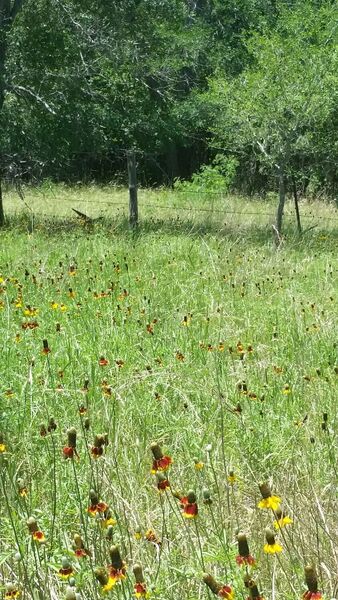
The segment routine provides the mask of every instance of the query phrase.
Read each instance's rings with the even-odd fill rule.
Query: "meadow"
[[[338,566],[337,481],[337,383],[336,292],[337,210],[331,204],[303,202],[301,206],[306,231],[302,237],[296,235],[292,205],[286,205],[285,242],[276,250],[271,229],[274,202],[230,197],[224,199],[182,198],[167,192],[140,192],[141,223],[138,231],[128,229],[126,191],[92,187],[27,189],[24,203],[12,192],[6,198],[8,225],[0,234],[0,590],[3,598],[44,599],[152,598],[158,600],[198,600],[216,598],[262,600],[315,600],[337,598]],[[86,226],[70,209],[72,207],[98,219]]]

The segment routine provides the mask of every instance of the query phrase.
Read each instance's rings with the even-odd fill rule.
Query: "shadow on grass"
[[[20,232],[30,234],[39,233],[47,237],[59,236],[63,234],[81,235],[130,236],[134,239],[153,234],[164,235],[198,237],[209,236],[244,244],[243,249],[249,245],[274,245],[275,239],[272,224],[266,221],[259,224],[255,223],[222,223],[208,219],[202,221],[186,218],[143,218],[137,227],[132,228],[127,218],[119,216],[112,218],[101,217],[85,223],[73,218],[39,216],[32,221],[31,215],[23,214],[7,218],[6,224],[3,230]],[[287,245],[291,244],[309,245],[314,242],[329,240],[330,245],[338,240],[338,228],[332,229],[324,229],[318,224],[312,227],[305,228],[303,234],[299,235],[295,227],[285,221],[283,239]]]

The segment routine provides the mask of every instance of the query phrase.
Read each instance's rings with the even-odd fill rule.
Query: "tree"
[[[327,1],[318,9],[302,1],[297,9],[285,10],[275,32],[268,32],[264,35],[254,34],[247,45],[253,58],[253,66],[248,68],[238,77],[231,81],[219,78],[213,80],[210,90],[210,98],[217,110],[217,115],[213,129],[216,141],[232,151],[236,150],[242,158],[252,155],[258,156],[261,167],[278,177],[279,199],[276,217],[276,236],[280,240],[285,199],[287,179],[294,177],[300,179],[311,174],[318,175],[323,167],[336,163],[337,156],[336,129],[332,126],[336,113],[338,89],[337,85],[338,57],[336,42],[336,28],[337,10],[335,5]]]
[[[0,0],[0,112],[1,112],[5,99],[6,83],[6,69],[7,47],[7,42],[8,34],[14,22],[17,15],[23,6],[24,0]],[[4,216],[2,195],[1,178],[2,180],[1,173],[2,165],[0,163],[0,226],[4,226]]]

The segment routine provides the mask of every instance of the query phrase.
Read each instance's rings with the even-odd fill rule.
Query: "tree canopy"
[[[310,184],[334,193],[337,182],[334,166],[337,158],[337,5],[332,1],[308,0],[277,2],[273,0],[133,0],[93,3],[86,0],[28,0],[7,2],[0,0],[0,92],[2,96],[0,120],[1,164],[4,172],[18,171],[29,178],[50,177],[61,180],[115,180],[125,168],[125,151],[134,147],[139,153],[139,174],[143,181],[151,184],[172,182],[175,177],[187,177],[221,153],[237,159],[236,185],[250,191],[268,190],[277,186],[276,170],[282,167],[286,177],[293,177],[304,189]]]

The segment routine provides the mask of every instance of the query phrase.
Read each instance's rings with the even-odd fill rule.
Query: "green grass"
[[[114,598],[133,598],[133,564],[141,563],[151,597],[163,600],[212,598],[202,578],[204,570],[234,588],[237,599],[250,595],[243,582],[244,570],[236,565],[238,531],[245,531],[257,565],[252,575],[265,599],[299,599],[305,590],[303,570],[307,563],[316,565],[319,588],[331,599],[337,575],[337,448],[336,295],[335,264],[337,211],[328,204],[320,207],[321,224],[298,239],[292,223],[286,223],[286,241],[276,252],[270,226],[274,204],[236,198],[216,199],[214,209],[230,208],[259,213],[248,218],[236,215],[207,214],[195,209],[207,208],[202,198],[183,200],[166,192],[141,192],[142,225],[137,233],[126,228],[126,192],[92,188],[68,189],[53,188],[38,192],[28,191],[25,198],[36,214],[34,224],[12,195],[6,205],[11,225],[1,233],[0,259],[1,413],[0,429],[7,451],[1,453],[0,568],[2,586],[13,583],[25,598],[73,598],[58,574],[64,556],[71,560],[78,598],[99,598],[101,591],[93,570],[109,565],[109,546],[117,544],[127,565],[127,577],[107,594]],[[156,476],[151,475],[151,443],[156,441],[174,459],[168,475],[172,492],[196,491],[199,514],[197,519],[185,520],[174,492],[158,493]],[[272,511],[258,509],[260,481],[268,481],[294,523],[276,535],[284,550],[278,557],[264,554],[265,530],[275,520]],[[108,504],[117,523],[109,531],[87,513],[91,488]],[[91,228],[83,228],[71,215],[70,206],[99,217],[102,203],[113,197],[125,206],[109,208]],[[78,458],[65,460],[63,452],[69,428],[76,427]],[[47,538],[44,545],[33,542],[25,521],[32,515]],[[73,535],[79,533],[91,555],[78,560],[72,553]],[[103,456],[95,460],[91,454],[95,434],[109,434]],[[302,204],[311,224],[319,223],[318,204]],[[41,426],[54,417],[57,429],[41,437]],[[150,528],[163,543],[159,548],[143,538]],[[169,205],[191,206],[177,219]],[[18,495],[19,479],[23,479],[28,492],[26,498]],[[203,503],[203,489],[210,491],[212,506]],[[233,486],[227,480],[232,469],[238,478]],[[43,340],[47,340],[51,353],[42,355]],[[36,315],[25,316],[26,306],[37,309]],[[39,324],[35,329],[22,328],[33,320]],[[110,363],[100,367],[99,358],[104,356]],[[195,459],[204,463],[202,470],[195,469]],[[82,392],[86,378],[89,382],[89,392]],[[38,216],[41,211],[51,216],[47,220]],[[87,414],[78,414],[83,404]],[[83,427],[87,417],[91,428]]]

